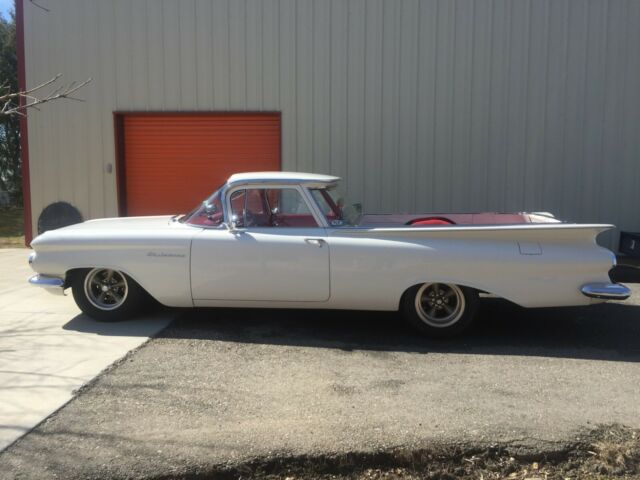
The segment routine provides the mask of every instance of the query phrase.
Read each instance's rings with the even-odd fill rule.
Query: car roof
[[[323,186],[335,183],[339,181],[341,177],[319,174],[296,172],[270,171],[265,171],[261,172],[250,172],[234,174],[227,179],[227,184],[234,185],[248,183],[290,183],[309,184]]]

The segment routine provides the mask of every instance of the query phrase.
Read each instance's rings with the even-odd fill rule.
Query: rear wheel
[[[402,308],[405,319],[415,328],[426,335],[434,337],[450,337],[460,334],[470,326],[475,318],[478,306],[478,296],[475,290],[453,284],[439,283],[427,283],[420,285],[416,285],[405,292],[402,301]]]
[[[117,270],[100,268],[81,270],[73,272],[71,280],[71,286],[74,299],[79,308],[87,315],[99,321],[117,321],[127,319],[140,311],[144,305],[146,298],[146,292],[132,279],[125,274]]]

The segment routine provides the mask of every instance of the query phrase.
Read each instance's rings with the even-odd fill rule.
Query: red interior
[[[432,217],[434,218],[419,219],[410,222],[409,225],[414,226],[439,225],[453,225],[456,223],[451,220],[444,218],[436,217]]]
[[[402,226],[402,225],[418,227],[422,226],[453,225],[493,225],[530,223],[533,221],[527,213],[509,213],[483,212],[481,213],[443,213],[421,214],[365,214],[361,219],[359,225],[367,227]]]

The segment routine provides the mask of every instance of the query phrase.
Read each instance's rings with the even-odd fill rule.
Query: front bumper
[[[38,274],[29,278],[29,283],[36,286],[41,287],[54,294],[60,295],[64,295],[65,283],[64,279],[57,277],[42,275]]]
[[[631,290],[627,287],[621,284],[615,283],[590,283],[582,286],[580,291],[586,296],[592,298],[610,300],[626,300],[631,294]]]

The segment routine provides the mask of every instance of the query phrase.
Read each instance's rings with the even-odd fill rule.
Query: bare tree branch
[[[55,84],[62,75],[58,74],[50,79],[32,88],[18,92],[8,92],[0,95],[0,104],[2,107],[0,110],[0,116],[13,115],[25,115],[25,111],[29,108],[38,108],[35,106],[61,99],[67,99],[79,101],[85,101],[72,95],[93,80],[91,78],[79,83],[74,81],[69,84],[60,85],[51,91],[43,95],[40,95],[36,93],[49,86]],[[6,91],[8,87],[4,85],[0,87]]]

